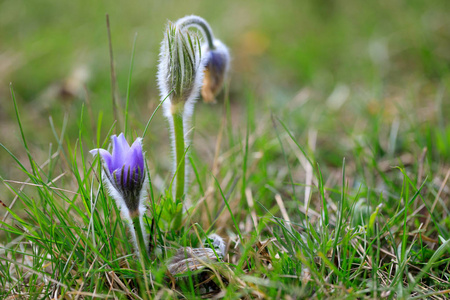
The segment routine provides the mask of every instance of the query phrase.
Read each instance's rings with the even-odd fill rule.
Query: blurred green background
[[[244,135],[248,117],[253,132],[271,130],[270,117],[272,113],[284,120],[303,145],[313,136],[316,140],[315,157],[326,166],[339,168],[343,156],[351,157],[362,151],[375,158],[392,158],[407,153],[418,156],[424,147],[429,147],[428,158],[438,166],[448,162],[450,155],[449,102],[450,72],[450,4],[449,0],[421,1],[392,0],[384,1],[330,1],[256,1],[34,1],[0,1],[0,141],[25,163],[26,154],[23,149],[11,99],[9,83],[14,87],[24,128],[32,153],[36,160],[44,162],[49,157],[49,144],[56,144],[49,120],[50,115],[58,133],[62,131],[65,115],[68,123],[66,140],[75,143],[81,125],[82,133],[96,129],[98,116],[102,116],[101,139],[105,139],[113,120],[112,113],[109,53],[105,14],[109,13],[120,104],[124,108],[133,40],[137,33],[135,61],[130,90],[130,126],[139,135],[160,100],[156,80],[159,47],[167,20],[174,20],[189,14],[196,14],[209,21],[217,37],[229,46],[233,60],[228,86],[234,130]],[[196,131],[194,148],[205,162],[211,162],[222,113],[223,94],[216,105],[197,104],[195,117]],[[168,173],[171,165],[167,125],[160,112],[153,121],[146,143],[146,150],[153,168]],[[0,173],[3,178],[19,179],[23,176],[5,150],[0,150]],[[85,141],[85,149],[96,146],[97,140]],[[85,121],[80,125],[81,108],[85,104]],[[389,143],[394,133],[395,143]]]

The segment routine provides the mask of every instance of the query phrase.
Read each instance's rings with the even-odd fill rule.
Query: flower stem
[[[183,123],[183,118],[182,109],[179,109],[175,104],[172,108],[172,112],[175,143],[176,167],[175,171],[176,175],[175,186],[175,197],[174,199],[175,203],[181,202],[183,198],[185,190],[185,151],[185,145]],[[177,227],[181,224],[182,211],[177,214],[175,219],[174,226]]]
[[[181,27],[186,27],[195,26],[201,29],[201,30],[204,34],[208,43],[208,47],[212,50],[216,49],[215,48],[214,43],[214,36],[211,28],[207,22],[203,18],[196,16],[187,16],[177,21],[177,25]]]
[[[184,194],[185,178],[185,159],[184,155],[185,149],[184,135],[183,124],[183,116],[179,113],[175,112],[173,115],[174,129],[175,141],[176,163],[176,188],[175,199],[181,200]]]
[[[133,217],[132,218],[133,228],[134,228],[136,239],[137,244],[138,248],[139,256],[143,268],[145,268],[146,264],[150,261],[148,255],[147,250],[144,239],[141,224],[140,216],[138,215]]]
[[[140,263],[142,268],[144,281],[144,286],[146,290],[148,296],[150,295],[149,286],[147,276],[146,268],[150,261],[146,247],[143,235],[143,229],[141,225],[141,219],[138,211],[131,215],[133,227],[138,248],[139,256]],[[142,289],[141,283],[139,284]],[[144,299],[148,299],[146,296]]]

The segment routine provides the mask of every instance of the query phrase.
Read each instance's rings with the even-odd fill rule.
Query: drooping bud
[[[207,21],[199,16],[192,15],[190,16],[186,16],[178,20],[175,24],[180,28],[186,28],[195,27],[203,33],[206,42],[202,46],[202,53],[204,57],[203,61],[205,68],[202,88],[201,93],[205,103],[215,103],[215,98],[220,91],[222,87],[228,71],[230,63],[230,56],[227,47],[219,40],[215,38],[212,30]]]
[[[201,94],[205,102],[210,103],[214,103],[216,102],[215,98],[221,90],[229,69],[230,59],[228,48],[219,40],[215,39],[214,42],[214,49],[211,49],[207,43],[202,45],[202,52],[205,56],[204,61],[205,67],[204,72],[203,85],[201,90]]]
[[[203,74],[203,65],[201,62],[201,43],[198,34],[194,32],[188,31],[188,29],[169,22],[167,26],[164,38],[161,45],[160,60],[158,68],[158,84],[160,89],[162,100],[170,93],[169,98],[173,106],[179,103],[184,103],[195,100],[198,96],[199,90],[202,82]]]

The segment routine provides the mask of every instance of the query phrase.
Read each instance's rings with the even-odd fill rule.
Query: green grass
[[[36,7],[19,10],[24,1],[4,2],[0,11],[0,31],[5,41],[0,50],[13,64],[0,77],[0,123],[2,127],[0,141],[0,200],[6,205],[0,207],[0,298],[39,299],[79,299],[102,298],[135,299],[196,297],[195,276],[177,280],[174,289],[164,263],[181,246],[198,246],[207,233],[216,232],[225,238],[229,250],[222,262],[210,267],[220,279],[214,279],[226,299],[255,298],[347,298],[351,299],[446,298],[449,293],[450,185],[449,60],[444,51],[448,48],[448,4],[443,0],[434,5],[413,1],[392,1],[388,3],[332,2],[301,2],[261,3],[257,1],[199,5],[192,1],[174,8],[169,4],[147,6],[138,0],[134,7],[93,4],[88,11],[82,2],[71,4],[70,14],[63,14],[61,6],[48,0],[45,13]],[[172,216],[181,208],[170,198],[171,156],[167,125],[159,108],[159,95],[154,82],[158,49],[166,19],[173,19],[195,12],[211,22],[217,36],[229,45],[233,56],[232,77],[217,105],[196,104],[189,158],[192,170],[188,198],[193,207],[184,215],[184,226],[178,231],[171,229]],[[131,246],[129,234],[115,203],[100,180],[100,163],[87,154],[90,149],[109,146],[109,135],[125,131],[128,139],[143,135],[150,182],[146,230],[157,250],[149,267],[153,276],[145,276]],[[88,66],[90,79],[82,82],[82,93],[68,96],[43,93],[54,82],[59,89],[79,62]],[[119,122],[114,121],[111,97],[110,69],[105,15],[109,12],[116,67]],[[84,51],[89,58],[79,58],[76,51]],[[16,10],[18,19],[6,18]]]

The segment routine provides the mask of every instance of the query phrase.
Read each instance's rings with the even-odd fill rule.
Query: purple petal
[[[122,133],[121,133],[118,138],[124,150],[125,151],[129,151],[130,147],[128,143],[125,138],[124,134]]]
[[[104,149],[94,149],[89,152],[94,155],[100,154],[105,165],[114,179],[116,184],[123,189],[128,187],[129,183],[128,181],[130,178],[140,182],[145,178],[143,173],[145,168],[142,147],[142,139],[138,137],[130,147],[123,134],[118,136],[114,135],[111,137],[113,146],[112,155]]]
[[[129,150],[129,146],[122,133],[118,137],[115,135],[112,136],[113,145],[112,160],[112,170],[116,170],[120,168],[124,165],[124,163],[127,153]]]
[[[112,157],[110,153],[107,150],[99,148],[95,148],[97,149],[90,150],[90,153],[95,156],[99,154],[103,160],[105,164],[111,173],[113,172],[112,165]]]
[[[226,64],[225,58],[222,54],[222,53],[214,51],[211,51],[210,54],[208,62],[208,66],[212,69],[217,72],[223,72],[225,68]]]
[[[116,170],[116,176],[118,185],[123,187],[127,186],[127,182],[129,170],[129,166],[128,166],[125,164],[120,168]],[[122,171],[123,173],[123,179],[122,176]],[[130,171],[131,173],[131,170]]]
[[[139,167],[141,175],[143,173],[144,169],[144,161],[141,138],[137,138],[130,148],[129,157],[129,162],[133,170],[134,170],[138,167]]]

